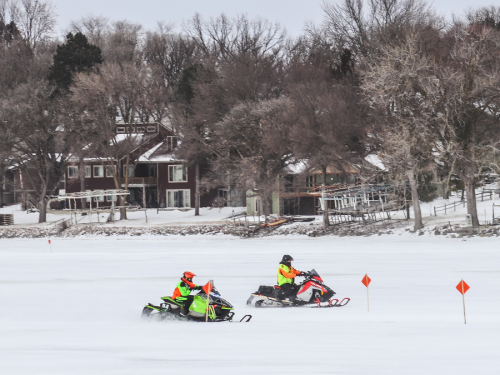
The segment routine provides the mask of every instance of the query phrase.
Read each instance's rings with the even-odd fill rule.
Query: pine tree
[[[74,73],[87,71],[91,69],[95,64],[99,64],[103,62],[100,48],[94,45],[89,44],[87,38],[79,32],[74,35],[70,33],[66,36],[67,42],[62,45],[58,45],[56,53],[54,56],[54,63],[50,68],[49,81],[60,89],[67,90],[73,82],[73,77]]]

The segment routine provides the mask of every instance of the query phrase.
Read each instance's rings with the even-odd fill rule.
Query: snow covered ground
[[[229,236],[193,236],[54,239],[52,253],[45,239],[0,239],[0,366],[2,374],[150,374],[154,372],[197,374],[441,374],[497,374],[500,367],[500,254],[497,238],[454,239],[411,235],[404,232],[400,234],[353,238],[282,236],[247,240]],[[139,320],[142,308],[146,302],[159,302],[159,297],[171,294],[180,275],[187,269],[199,275],[194,280],[201,284],[212,278],[224,297],[235,305],[237,318],[250,313],[254,319],[248,324],[219,323],[213,324],[179,322],[149,323]],[[245,306],[248,295],[261,284],[273,284],[277,267],[283,254],[291,254],[295,259],[294,265],[301,270],[315,269],[340,296],[353,298],[347,306],[339,309],[257,309]],[[466,295],[467,325],[463,323],[462,298],[455,287],[462,278],[472,287]],[[366,289],[360,281],[366,272],[370,277],[370,312],[367,312]]]
[[[77,216],[78,224],[88,224],[91,222],[97,224],[99,219],[101,224],[108,226],[126,226],[130,227],[162,225],[197,224],[206,224],[220,222],[225,218],[240,213],[246,212],[246,207],[225,207],[220,209],[214,208],[200,208],[200,216],[194,216],[194,210],[182,211],[177,210],[165,211],[158,211],[155,209],[148,209],[147,214],[148,224],[146,224],[146,215],[144,211],[131,211],[127,212],[127,221],[118,221],[119,213],[116,213],[116,223],[106,223],[109,213],[101,213],[98,220],[97,214],[83,216],[79,214]],[[14,214],[14,224],[13,228],[21,226],[40,226],[38,223],[39,213],[29,213],[21,210],[21,205],[17,204],[0,208],[0,214]],[[41,227],[62,219],[69,219],[71,215],[68,209],[66,213],[60,213],[56,214],[50,213],[47,214],[47,224],[41,224]]]

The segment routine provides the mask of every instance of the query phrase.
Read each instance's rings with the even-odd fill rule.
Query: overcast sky
[[[57,7],[59,29],[63,32],[71,20],[75,20],[89,14],[104,16],[112,20],[124,19],[141,24],[147,29],[152,29],[156,27],[157,21],[163,21],[174,24],[180,30],[183,21],[191,18],[197,12],[207,19],[219,15],[223,12],[229,16],[245,13],[251,17],[260,16],[273,21],[277,21],[285,27],[291,35],[296,36],[302,32],[305,23],[309,20],[319,24],[323,17],[321,6],[322,0],[51,0]],[[452,13],[461,14],[469,7],[498,4],[498,0],[435,0],[434,5],[438,13],[448,15]]]

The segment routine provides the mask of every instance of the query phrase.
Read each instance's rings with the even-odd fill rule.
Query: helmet
[[[288,255],[284,255],[281,262],[282,264],[289,265],[292,263],[290,262],[294,260],[292,256]]]
[[[187,271],[183,273],[183,278],[185,278],[189,280],[192,280],[193,277],[196,276],[194,273]]]

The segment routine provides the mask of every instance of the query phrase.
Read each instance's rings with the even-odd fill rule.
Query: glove
[[[197,291],[202,290],[202,286],[197,286],[191,289],[195,290],[199,290]]]
[[[300,272],[299,276],[307,276],[307,273],[305,272]]]

